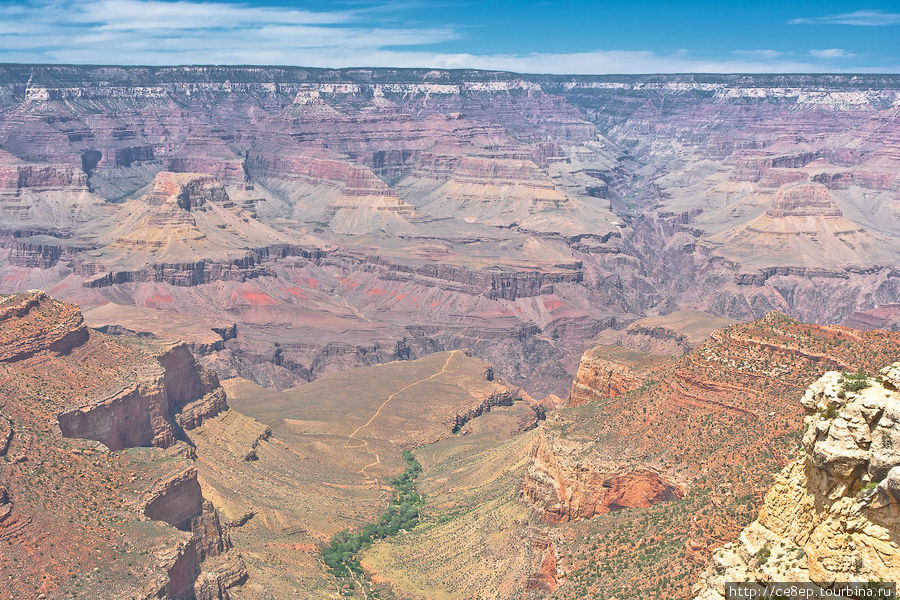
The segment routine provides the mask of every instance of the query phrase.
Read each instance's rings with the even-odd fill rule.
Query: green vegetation
[[[771,548],[769,543],[767,542],[760,548],[756,554],[756,557],[761,565],[763,565],[767,562],[771,555]]]
[[[856,392],[869,387],[868,376],[863,369],[859,369],[856,373],[851,373],[843,372],[839,381],[844,392]]]
[[[836,405],[830,402],[825,409],[821,411],[823,418],[830,420],[836,418],[838,414],[838,410]]]
[[[858,496],[863,496],[867,492],[874,489],[878,486],[878,482],[872,481],[862,486],[858,493]]]
[[[407,467],[402,474],[393,478],[390,482],[397,492],[387,512],[382,515],[376,523],[371,523],[355,534],[345,530],[335,534],[328,545],[322,551],[322,559],[336,577],[350,577],[361,574],[362,570],[358,556],[360,551],[368,547],[376,540],[381,539],[397,534],[401,529],[410,530],[419,522],[419,512],[426,498],[415,490],[415,480],[422,471],[421,465],[410,451],[402,451]]]

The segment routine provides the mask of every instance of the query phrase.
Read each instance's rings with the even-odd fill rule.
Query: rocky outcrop
[[[646,381],[646,377],[625,363],[605,358],[598,347],[585,352],[580,361],[568,398],[568,406],[578,406],[604,398],[618,396],[639,387]]]
[[[827,587],[837,582],[894,580],[900,569],[900,429],[900,363],[893,364],[876,377],[830,371],[809,387],[800,402],[806,412],[802,453],[777,476],[755,521],[741,532],[739,540],[715,551],[712,564],[694,590],[698,599],[711,600],[724,597],[724,582],[745,581],[763,584],[772,581],[812,582]]]
[[[210,502],[201,500],[195,471],[184,477],[179,476],[171,489],[164,491],[162,498],[173,497],[170,502],[185,501],[194,513],[183,521],[181,529],[191,533],[188,541],[163,553],[158,557],[161,563],[168,566],[163,585],[154,591],[157,597],[169,599],[194,598],[198,600],[227,600],[231,597],[228,590],[245,582],[248,577],[246,566],[240,555],[232,549],[230,537],[222,525],[218,514]],[[180,513],[161,512],[159,520],[169,522],[167,517],[174,516],[181,517]],[[180,509],[185,507],[168,505],[164,508]],[[186,493],[181,490],[186,487],[190,490]],[[195,506],[197,497],[202,501]]]
[[[540,560],[538,570],[533,574],[528,577],[525,588],[527,591],[554,592],[559,586],[559,575],[557,571],[557,561],[555,543],[546,535],[536,536],[532,543],[532,550],[540,556]]]
[[[442,264],[426,264],[413,270],[401,265],[391,265],[392,270],[396,270],[399,276],[409,271],[416,275],[415,281],[429,285],[444,281],[464,284],[468,292],[480,293],[490,299],[514,300],[520,298],[552,294],[554,290],[554,284],[563,283],[577,283],[582,281],[583,275],[580,263],[575,263],[555,272],[497,269],[470,269]]]
[[[226,408],[225,394],[214,375],[201,370],[184,344],[115,339],[85,328],[79,309],[35,291],[0,298],[0,338],[9,350],[4,357],[3,412],[0,416],[0,457],[14,451],[0,477],[0,567],[4,570],[21,563],[23,552],[30,555],[24,581],[10,584],[11,594],[25,596],[40,589],[42,594],[53,595],[70,585],[82,596],[96,598],[142,597],[170,600],[228,600],[230,590],[248,577],[242,558],[231,549],[231,542],[214,507],[204,497],[191,458],[194,449],[176,440],[175,430],[195,427]],[[127,552],[136,569],[110,591],[104,579],[117,569],[109,551],[113,539],[113,552]],[[59,561],[58,544],[80,553],[81,562]],[[115,451],[140,446],[171,447],[132,453]],[[137,524],[151,519],[171,526],[150,528]],[[32,465],[39,456],[45,466],[35,478]],[[111,451],[74,438],[100,441]],[[59,432],[48,425],[56,417]]]
[[[225,393],[222,388],[218,387],[200,398],[186,403],[175,416],[175,420],[179,426],[186,430],[190,430],[199,427],[205,419],[211,418],[228,409]]]
[[[158,484],[152,491],[150,495],[143,503],[143,513],[151,519],[163,521],[181,530],[189,530],[194,518],[200,515],[203,507],[203,497],[195,468],[188,468]]]
[[[11,362],[22,360],[40,352],[66,353],[86,340],[89,332],[77,307],[57,301],[41,291],[31,291],[0,298],[0,362]]]
[[[445,180],[457,184],[478,184],[491,186],[502,185],[515,185],[528,187],[537,199],[545,201],[566,201],[566,197],[555,191],[553,183],[532,161],[510,158],[498,158],[482,156],[428,155],[420,156],[415,173],[417,177]]]
[[[470,420],[478,417],[485,413],[490,412],[492,408],[511,405],[522,398],[509,391],[493,392],[476,407],[472,408],[464,413],[455,415],[452,430],[454,434],[460,432],[466,423]],[[491,382],[494,378],[486,379]]]
[[[775,200],[771,207],[766,211],[766,215],[773,218],[790,217],[840,217],[842,213],[835,203],[831,193],[826,186],[816,183],[805,183],[791,186],[779,187]]]
[[[0,413],[0,457],[5,456],[8,450],[14,434],[14,424],[12,419],[7,417]]]
[[[582,455],[578,444],[553,436],[542,430],[533,451],[532,460],[526,471],[521,493],[524,500],[534,505],[543,522],[552,524],[576,521],[626,508],[645,508],[652,505],[681,498],[683,493],[680,487],[665,478],[662,474],[649,469],[612,463],[597,463]]]
[[[0,163],[0,197],[7,195],[16,195],[26,190],[31,191],[45,191],[62,190],[78,192],[84,192],[88,190],[86,173],[78,169],[62,166],[32,165],[10,165]]]
[[[247,250],[245,255],[238,258],[224,260],[204,259],[192,262],[170,263],[166,262],[150,264],[131,270],[108,270],[107,265],[87,262],[76,264],[74,269],[75,273],[84,277],[83,286],[90,288],[102,288],[124,283],[139,282],[149,282],[166,283],[181,287],[197,286],[218,281],[245,281],[263,276],[270,276],[275,274],[267,262],[280,258],[292,256],[307,258],[320,258],[327,253],[319,249],[285,244],[278,244]]]
[[[149,193],[144,197],[146,202],[155,206],[161,206],[168,202],[173,201],[181,208],[188,211],[198,208],[208,203],[227,203],[229,199],[228,195],[220,181],[212,176],[194,173],[178,173],[163,171],[156,175]]]
[[[58,423],[63,436],[97,440],[114,451],[136,446],[146,446],[169,447],[175,442],[175,435],[170,416],[170,406],[161,380],[164,373],[161,368],[144,374],[145,380],[128,386],[104,397],[94,399],[78,407],[61,412],[58,416]]]
[[[168,348],[164,346],[157,358],[158,365],[146,366],[133,376],[133,382],[98,397],[90,398],[81,405],[61,412],[58,416],[59,427],[65,436],[97,440],[114,450],[137,446],[154,446],[166,448],[175,442],[175,423],[187,430],[199,426],[205,418],[214,416],[227,408],[224,392],[219,386],[215,374],[200,368],[185,344],[178,343]]]
[[[191,429],[226,408],[225,395],[215,376],[200,369],[185,344],[109,337],[85,328],[78,308],[36,291],[0,297],[0,337],[9,349],[3,361],[3,412],[0,416],[0,456],[5,464],[0,479],[0,571],[22,566],[22,581],[6,583],[14,596],[29,597],[32,593],[99,598],[136,598],[228,600],[230,590],[248,577],[241,557],[235,551],[213,505],[205,501],[192,458],[194,449],[175,438],[177,429]],[[116,576],[118,567],[111,552],[127,556],[134,569],[111,589],[107,577]],[[140,445],[164,447],[131,452],[117,452]],[[148,519],[167,524],[147,527]],[[83,440],[98,440],[110,450]],[[32,464],[39,467],[40,475],[35,478]],[[60,430],[51,426],[55,417]]]
[[[283,152],[270,153],[264,151],[251,153],[247,166],[252,172],[263,176],[289,180],[297,180],[312,184],[324,184],[338,187],[343,195],[352,197],[383,196],[395,199],[393,204],[400,204],[396,199],[396,193],[377,177],[369,169],[338,160],[297,154],[287,155]],[[413,207],[406,206],[405,210],[410,211]]]

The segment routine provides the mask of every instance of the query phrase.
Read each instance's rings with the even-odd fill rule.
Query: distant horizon
[[[619,2],[575,0],[560,2],[541,0],[478,2],[471,0],[358,0],[293,2],[286,0],[0,0],[0,63],[102,65],[112,55],[121,66],[204,65],[294,65],[309,68],[418,68],[491,70],[516,73],[582,75],[708,73],[729,74],[822,73],[900,74],[900,8],[890,0],[859,2],[797,0],[788,4],[772,0],[736,4],[696,0]]]
[[[818,76],[839,77],[890,77],[900,79],[900,72],[842,72],[825,71],[817,72],[717,72],[713,71],[651,72],[568,73],[511,71],[499,69],[458,67],[402,66],[373,66],[363,65],[336,67],[324,67],[295,64],[279,64],[247,63],[243,64],[207,63],[153,64],[81,63],[0,62],[0,67],[97,68],[148,69],[208,68],[235,69],[253,68],[266,69],[291,69],[317,71],[348,71],[361,70],[384,71],[391,70],[404,71],[474,72],[539,77],[544,76],[557,78],[572,77],[651,77],[708,76],[712,77],[749,76],[814,77]]]

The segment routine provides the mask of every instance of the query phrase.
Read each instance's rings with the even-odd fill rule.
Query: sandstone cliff
[[[700,600],[723,598],[725,581],[755,582],[786,581],[812,582],[826,587],[835,582],[894,581],[900,571],[900,396],[900,363],[893,364],[874,377],[830,371],[807,389],[800,402],[805,411],[802,453],[776,477],[756,520],[742,531],[737,541],[715,551],[712,564],[694,590]]]

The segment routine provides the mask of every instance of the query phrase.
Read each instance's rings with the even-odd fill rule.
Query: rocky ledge
[[[683,494],[682,490],[659,473],[649,468],[632,468],[624,465],[610,464],[605,465],[591,457],[582,457],[578,445],[548,433],[542,429],[534,448],[531,463],[527,469],[522,487],[522,497],[539,511],[541,520],[546,523],[556,524],[586,519],[626,508],[645,508],[658,503],[680,499]]]
[[[31,291],[0,298],[0,362],[10,362],[21,360],[40,352],[49,351],[60,354],[67,352],[87,339],[88,333],[81,314],[77,307],[63,303],[51,298],[43,291]]]
[[[806,412],[801,454],[776,477],[756,520],[742,531],[737,541],[715,551],[711,565],[693,590],[698,600],[716,600],[725,597],[725,582],[734,581],[764,583],[772,581],[812,582],[826,587],[836,582],[863,582],[895,579],[900,570],[900,391],[900,362],[883,369],[879,377],[830,371],[809,387],[800,402]]]
[[[114,450],[137,446],[153,446],[165,448],[175,443],[176,424],[185,429],[192,429],[200,425],[204,419],[214,416],[227,408],[225,395],[215,374],[200,367],[185,344],[178,342],[161,348],[155,356],[157,365],[151,363],[135,373],[133,379],[59,413],[58,422],[64,436],[96,440]]]

